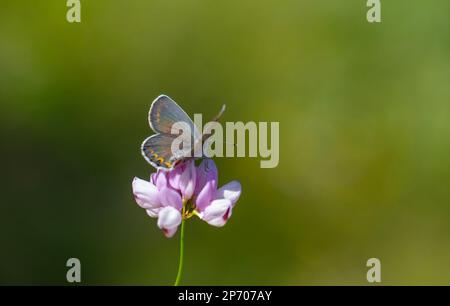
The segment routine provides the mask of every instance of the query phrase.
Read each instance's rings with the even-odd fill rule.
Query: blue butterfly
[[[176,102],[166,95],[160,95],[152,102],[149,113],[149,124],[152,130],[156,133],[144,140],[141,146],[141,152],[144,158],[154,167],[158,169],[169,170],[173,169],[179,163],[195,156],[195,152],[202,148],[203,144],[213,134],[201,134],[198,128],[181,107]],[[187,135],[183,133],[183,137],[188,137],[187,141],[182,143],[189,144],[184,147],[178,148],[180,149],[172,153],[172,142],[180,135],[172,133],[172,128],[175,123],[181,123],[188,127],[190,131]],[[225,105],[224,104],[219,114],[211,121],[218,121],[225,110]]]

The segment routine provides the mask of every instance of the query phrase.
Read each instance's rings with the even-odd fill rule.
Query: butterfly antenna
[[[215,121],[217,122],[223,114],[226,108],[226,106],[227,105],[223,104],[221,109],[220,112],[210,121]]]

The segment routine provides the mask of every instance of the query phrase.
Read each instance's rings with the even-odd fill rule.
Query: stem
[[[180,251],[179,264],[177,276],[175,281],[174,286],[178,286],[181,280],[183,270],[184,252],[184,225],[185,221],[183,217],[181,224],[180,241]]]

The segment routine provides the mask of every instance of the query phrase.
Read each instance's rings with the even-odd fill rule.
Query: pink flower
[[[241,184],[237,181],[233,181],[217,189],[218,173],[215,163],[210,159],[204,159],[197,169],[197,174],[198,180],[196,185],[195,198],[195,203],[198,214],[199,217],[211,225],[219,227],[225,225],[227,221],[231,216],[232,210],[241,193]]]
[[[227,221],[231,216],[233,208],[241,193],[241,184],[237,181],[233,181],[225,185],[218,189],[218,172],[215,163],[210,159],[204,159],[197,168],[193,159],[189,160],[179,165],[174,169],[170,171],[159,170],[151,175],[150,181],[146,181],[135,177],[132,183],[132,187],[135,199],[138,205],[146,210],[147,214],[151,217],[158,218],[158,227],[163,230],[164,234],[168,237],[172,237],[176,232],[183,219],[185,220],[196,215],[211,225],[219,227],[225,225]]]

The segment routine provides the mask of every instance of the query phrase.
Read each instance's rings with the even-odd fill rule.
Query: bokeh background
[[[130,186],[134,175],[146,179],[153,170],[141,157],[139,147],[143,139],[151,134],[146,118],[151,101],[162,92],[172,96],[190,114],[203,113],[206,118],[214,115],[223,103],[227,103],[226,121],[280,121],[280,163],[276,169],[260,169],[258,158],[216,158],[221,184],[236,178],[242,182],[243,194],[228,225],[218,230],[193,217],[187,224],[184,285],[321,285],[366,284],[366,260],[374,256],[381,260],[383,284],[450,284],[450,36],[450,1],[382,0],[382,24],[368,24],[366,1],[234,0],[227,1],[185,0],[82,0],[82,24],[67,23],[65,0],[32,1],[21,0],[0,2],[0,130],[1,136],[0,221],[0,284],[66,284],[66,259],[77,256],[82,262],[82,284],[171,285],[174,280],[178,263],[178,236],[167,240],[152,220],[134,202]]]

